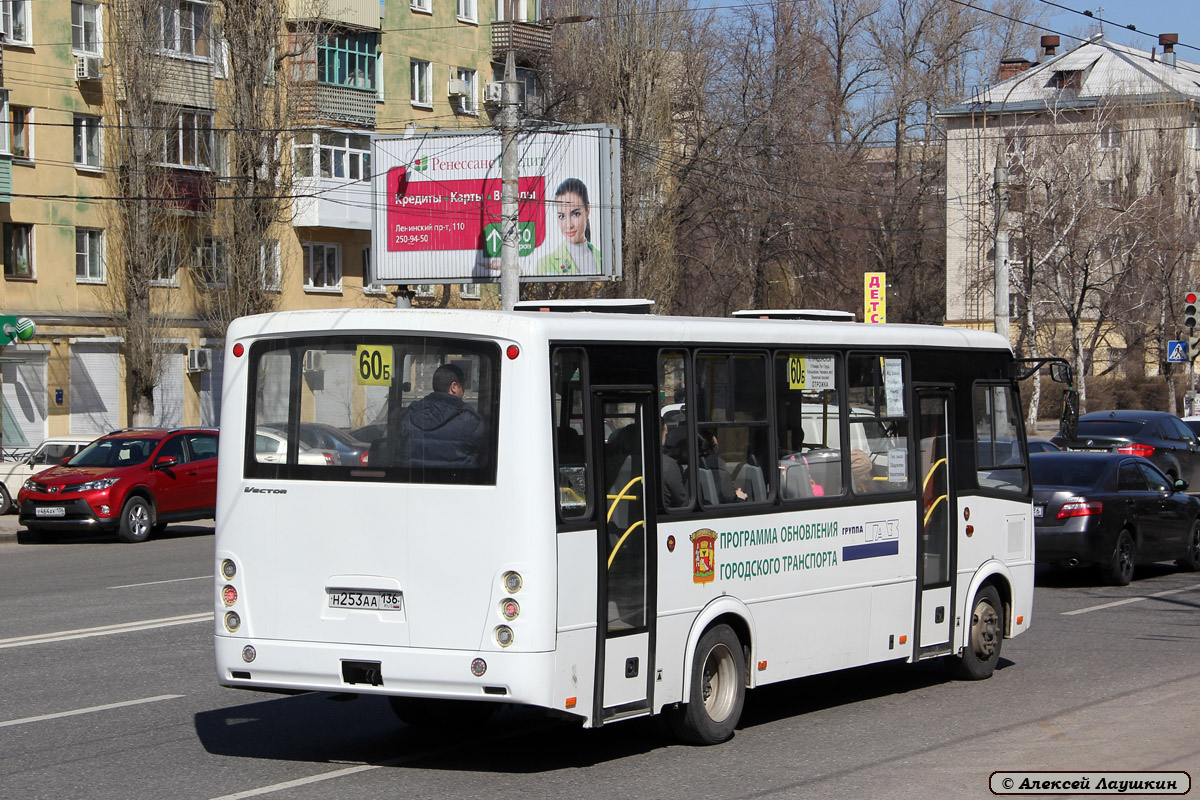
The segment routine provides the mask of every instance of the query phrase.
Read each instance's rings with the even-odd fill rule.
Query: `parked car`
[[[1200,416],[1187,416],[1183,417],[1181,421],[1200,439]]]
[[[261,426],[256,429],[255,442],[255,459],[261,463],[283,463],[286,459],[288,440],[286,434],[280,430]],[[304,465],[328,466],[341,464],[337,451],[317,449],[301,446],[298,453],[298,463]]]
[[[1129,584],[1135,564],[1174,559],[1187,571],[1200,571],[1200,498],[1185,494],[1186,482],[1171,479],[1145,458],[1118,453],[1090,453],[1062,452],[1031,454],[1030,465],[1034,494],[1035,549],[1037,562],[1061,566],[1098,565],[1105,581],[1116,586]]]
[[[1187,481],[1189,485],[1200,488],[1200,439],[1175,415],[1164,412],[1137,410],[1114,410],[1088,413],[1079,418],[1077,438],[1067,439],[1060,434],[1051,440],[1065,450],[1091,452],[1114,452],[1144,457],[1150,460],[1174,482],[1177,478]]]
[[[49,468],[28,479],[19,492],[20,523],[35,533],[69,530],[115,530],[123,542],[140,542],[162,531],[168,523],[211,517],[215,511],[217,472],[218,432],[214,429],[190,428],[186,429],[133,429],[117,431],[98,438],[62,465]]]
[[[339,459],[338,463],[344,465],[363,465],[367,464],[370,440],[360,440],[349,433],[333,425],[313,422],[300,422],[299,427],[300,445],[313,450],[324,450],[337,452]],[[288,426],[284,423],[267,423],[263,426],[279,431],[285,431]]]
[[[1027,439],[1027,449],[1030,454],[1042,452],[1059,452],[1063,449],[1050,440],[1035,437]]]
[[[12,499],[19,491],[24,482],[33,475],[49,466],[61,464],[64,459],[73,456],[95,439],[96,435],[65,435],[46,439],[32,451],[19,458],[0,462],[0,514],[6,514],[14,510],[16,506]]]

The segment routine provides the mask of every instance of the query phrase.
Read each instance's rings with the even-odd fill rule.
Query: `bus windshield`
[[[247,474],[258,477],[312,478],[315,470],[324,478],[347,477],[417,483],[493,484],[495,480],[495,451],[499,369],[498,348],[493,344],[421,337],[352,336],[283,342],[263,341],[251,349],[253,425],[246,430],[253,443],[247,450]]]

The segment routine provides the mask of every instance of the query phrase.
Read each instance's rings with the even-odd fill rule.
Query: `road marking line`
[[[294,780],[214,798],[214,800],[236,800],[263,795],[351,775],[356,773],[378,769],[389,764],[380,763],[352,767]]]
[[[203,576],[199,576],[186,578],[155,581],[107,587],[110,589],[115,589],[132,588],[155,585],[196,580],[212,579],[214,575],[207,575]]]
[[[114,703],[85,708],[5,721],[0,721],[0,728],[73,716],[160,701],[180,698],[185,695],[169,694],[140,699]]]
[[[1200,589],[1200,584],[1192,586],[1126,599],[1066,612],[1062,612],[1062,615],[1076,615],[1138,602],[1146,600],[1180,593]]]
[[[83,629],[37,634],[0,640],[0,649],[108,635],[207,621],[211,621],[215,617],[211,611],[204,613],[130,622]]]

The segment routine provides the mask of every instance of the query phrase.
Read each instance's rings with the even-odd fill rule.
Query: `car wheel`
[[[1184,556],[1177,560],[1177,565],[1184,569],[1191,572],[1200,571],[1200,519],[1193,521],[1188,537],[1188,548]]]
[[[154,526],[154,515],[153,510],[148,501],[140,497],[132,497],[125,504],[122,510],[118,536],[122,542],[131,543],[143,542],[148,539]]]
[[[0,515],[8,514],[13,508],[13,503],[10,495],[5,485],[0,484]]]
[[[959,655],[947,657],[946,663],[954,677],[966,680],[981,680],[992,676],[999,659],[1005,626],[1003,606],[998,592],[994,586],[989,585],[980,589],[973,602],[967,645]]]
[[[389,696],[388,700],[393,712],[401,721],[410,726],[440,730],[447,730],[457,728],[463,725],[479,725],[487,721],[496,710],[498,704],[485,702]]]
[[[729,625],[718,625],[705,633],[698,642],[693,660],[690,691],[687,703],[670,710],[667,718],[672,730],[681,741],[702,745],[716,744],[728,740],[733,734],[741,715],[745,697],[746,667],[741,642]]]
[[[1106,582],[1111,585],[1118,586],[1128,585],[1132,579],[1136,554],[1136,546],[1132,536],[1128,530],[1122,530],[1119,534],[1104,575]]]

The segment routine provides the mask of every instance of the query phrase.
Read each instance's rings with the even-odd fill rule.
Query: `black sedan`
[[[1184,493],[1185,481],[1174,482],[1146,459],[1117,453],[1060,453],[1032,453],[1030,462],[1034,493],[1035,546],[1037,562],[1065,566],[1084,564],[1098,565],[1107,583],[1124,586],[1131,581],[1135,564],[1175,559],[1184,570],[1200,571],[1200,499]]]
[[[1176,416],[1166,412],[1139,410],[1115,410],[1087,413],[1079,418],[1077,436],[1073,439],[1066,439],[1060,434],[1051,440],[1065,450],[1076,451],[1113,452],[1145,457],[1152,462],[1172,480],[1183,479],[1193,486],[1200,487],[1200,439]]]

